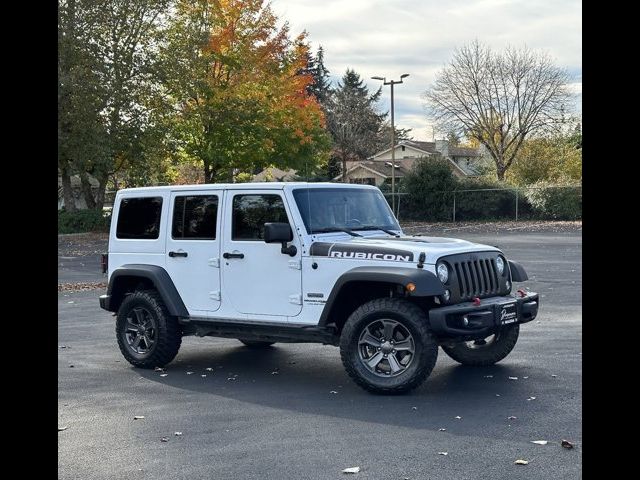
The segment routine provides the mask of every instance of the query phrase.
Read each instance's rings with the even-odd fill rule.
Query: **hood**
[[[454,254],[485,251],[500,251],[497,247],[474,243],[464,240],[441,237],[415,236],[403,236],[395,238],[390,236],[369,236],[344,238],[344,234],[334,235],[335,234],[314,236],[314,241],[310,247],[310,256],[325,256],[337,258],[401,262],[417,262],[420,254],[425,253],[425,264],[435,264],[440,257]]]

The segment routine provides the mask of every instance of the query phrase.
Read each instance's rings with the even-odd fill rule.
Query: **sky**
[[[575,93],[575,111],[581,114],[582,90],[582,8],[579,0],[313,0],[271,0],[272,9],[283,20],[289,21],[292,36],[306,30],[313,52],[322,44],[325,54],[325,64],[335,85],[347,68],[355,69],[366,82],[371,92],[376,90],[382,82],[369,79],[374,75],[396,80],[405,72],[411,75],[394,88],[395,122],[397,127],[412,129],[411,135],[417,140],[431,141],[434,133],[424,108],[424,100],[420,97],[433,81],[437,72],[451,59],[454,49],[477,39],[500,51],[508,46],[527,47],[547,52],[558,66],[565,68],[571,77],[570,90]],[[384,86],[380,106],[386,112],[390,107],[390,86]],[[435,131],[435,138],[443,138],[442,134]]]

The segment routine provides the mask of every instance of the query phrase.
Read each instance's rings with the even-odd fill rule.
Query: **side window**
[[[214,195],[193,195],[191,196],[176,196],[174,203],[172,227],[172,238],[177,239],[202,240],[215,240],[216,236],[217,211],[218,207],[218,197]]]
[[[264,223],[271,222],[278,222],[289,223],[285,208],[282,199],[279,195],[267,194],[248,194],[246,195],[237,195],[233,197],[232,226],[232,240],[251,241],[256,241],[263,240],[264,236]]]
[[[122,239],[157,239],[159,235],[159,231],[162,205],[162,197],[145,197],[143,198],[126,198],[121,200],[116,231],[116,237]]]

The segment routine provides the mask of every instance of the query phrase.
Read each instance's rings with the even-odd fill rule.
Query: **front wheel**
[[[406,392],[419,386],[428,377],[435,365],[439,348],[429,330],[426,314],[415,305],[403,299],[391,298],[381,298],[365,303],[352,313],[345,324],[340,339],[341,359],[348,374],[359,386],[374,393],[393,394]]]
[[[519,325],[516,324],[503,328],[494,334],[484,339],[466,342],[457,343],[451,346],[442,346],[443,351],[454,360],[464,365],[475,366],[487,366],[495,364],[505,358],[513,349],[517,342],[519,334]]]

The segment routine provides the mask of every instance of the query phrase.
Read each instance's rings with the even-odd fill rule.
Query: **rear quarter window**
[[[145,197],[141,198],[125,198],[121,200],[117,222],[116,237],[120,239],[156,239],[159,237],[162,203],[162,197]]]

